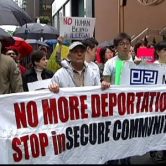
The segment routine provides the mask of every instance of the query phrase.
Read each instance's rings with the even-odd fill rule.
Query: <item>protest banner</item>
[[[85,17],[60,17],[60,36],[64,36],[64,38],[72,40],[83,40],[87,38],[93,37],[93,35],[95,24],[95,18]]]
[[[133,63],[128,62],[124,62],[123,68],[121,72],[118,73],[120,73],[120,77],[119,75],[115,77],[119,77],[120,82],[121,84],[119,85],[149,85],[162,84],[166,84],[166,65],[164,64],[149,64],[141,63],[138,65],[137,65]]]
[[[153,150],[162,150],[166,149],[166,117],[165,113],[166,109],[166,90],[165,86],[151,85],[147,87],[143,86],[113,86],[109,89],[103,91],[100,87],[87,87],[61,88],[58,94],[51,93],[49,90],[43,90],[3,95],[0,96],[0,147],[1,164],[102,164],[109,160],[123,158],[136,155],[141,155]]]

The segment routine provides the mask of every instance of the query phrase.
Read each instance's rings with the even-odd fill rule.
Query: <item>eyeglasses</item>
[[[122,46],[126,46],[124,45],[129,46],[130,44],[130,42],[121,42],[117,45]]]

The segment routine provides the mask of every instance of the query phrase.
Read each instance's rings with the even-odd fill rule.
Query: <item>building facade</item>
[[[23,4],[24,7],[26,12],[27,12],[34,21],[35,23],[37,19],[37,18],[42,17],[48,17],[50,20],[50,22],[48,23],[52,24],[52,4],[54,0],[22,0],[24,1]]]
[[[54,1],[52,5],[52,13],[53,21],[53,25],[59,29],[59,20],[61,16],[65,16],[70,17],[70,16],[77,17],[94,17],[93,8],[93,1],[95,0],[54,0]]]
[[[162,36],[161,33],[166,25],[166,17],[164,17],[165,13],[166,4],[166,0],[103,0],[105,1],[97,0],[54,0],[52,8],[53,25],[58,27],[59,23],[59,18],[62,14],[62,16],[76,16],[80,17],[84,16],[89,17],[96,17],[95,35],[96,39],[100,42],[114,38],[119,32],[125,32],[132,36],[133,42],[140,38],[146,35],[147,37],[152,38],[161,39]]]

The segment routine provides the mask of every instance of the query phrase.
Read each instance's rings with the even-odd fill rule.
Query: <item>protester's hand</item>
[[[48,86],[48,88],[51,92],[58,93],[59,91],[59,85],[55,83],[51,84]]]
[[[111,83],[110,85],[110,83],[106,81],[102,81],[101,85],[101,89],[104,90],[110,88]]]
[[[58,42],[61,46],[63,44],[64,38],[63,36],[59,36],[57,39]]]
[[[142,59],[140,58],[135,58],[134,63],[137,65],[141,63],[142,61]]]
[[[57,39],[57,41],[59,45],[59,46],[56,52],[59,53],[61,53],[63,43],[64,39],[64,37],[63,36],[59,36]],[[58,58],[57,56],[58,60],[59,58],[61,62],[61,54],[60,56],[59,54],[60,57]]]

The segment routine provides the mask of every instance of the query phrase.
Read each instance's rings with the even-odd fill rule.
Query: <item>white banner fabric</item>
[[[44,90],[35,91],[4,95],[0,95],[0,150],[0,164],[88,164],[102,164],[109,160],[125,158],[130,156],[141,155],[153,150],[166,150],[166,89],[164,85],[151,85],[147,86],[113,86],[109,89],[103,91],[98,87],[66,88],[62,88],[58,94],[51,93],[48,89]]]

